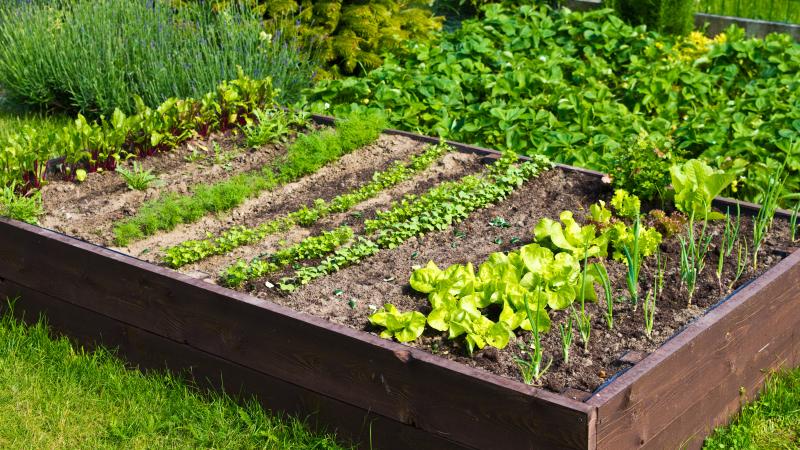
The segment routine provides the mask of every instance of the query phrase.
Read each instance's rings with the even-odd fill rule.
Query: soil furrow
[[[219,271],[241,259],[248,260],[263,254],[269,254],[282,247],[294,244],[307,237],[345,225],[350,226],[357,234],[363,230],[365,220],[375,217],[376,211],[389,207],[391,203],[407,194],[420,194],[443,182],[455,180],[478,171],[483,167],[478,156],[454,152],[444,156],[430,168],[403,182],[378,194],[375,198],[369,199],[355,206],[351,211],[331,215],[306,228],[296,227],[284,233],[277,233],[256,244],[240,247],[225,255],[217,255],[181,268],[182,272],[200,271],[215,276]]]
[[[395,161],[407,159],[410,155],[420,153],[425,144],[404,137],[383,135],[376,143],[364,147],[344,156],[338,160],[295,182],[281,186],[274,190],[264,192],[257,197],[246,200],[243,204],[226,214],[217,216],[211,215],[191,224],[183,224],[166,233],[160,233],[137,242],[119,250],[153,262],[160,262],[162,255],[161,250],[188,240],[205,238],[208,233],[215,235],[235,225],[252,226],[295,210],[319,198],[328,200],[343,192],[348,191],[370,180],[374,171],[383,170]]]
[[[119,220],[134,214],[145,201],[156,199],[164,193],[172,192],[182,194],[189,193],[190,187],[198,183],[209,184],[226,179],[236,174],[258,169],[284,153],[285,147],[270,145],[254,150],[237,148],[241,141],[241,136],[217,135],[205,140],[193,140],[170,152],[140,160],[143,170],[151,170],[159,179],[145,191],[130,190],[119,172],[107,172],[89,175],[85,182],[78,184],[71,182],[56,181],[44,187],[43,192],[45,215],[41,220],[42,226],[64,232],[103,245],[111,245],[113,241],[113,228]],[[217,143],[219,155],[228,155],[229,161],[215,161],[213,143]],[[185,159],[191,156],[194,148],[197,155],[206,155],[194,162],[189,162]]]

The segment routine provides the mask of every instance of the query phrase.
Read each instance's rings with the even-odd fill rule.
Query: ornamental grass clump
[[[300,42],[293,27],[266,28],[259,14],[237,3],[218,13],[201,3],[175,9],[165,0],[55,0],[47,2],[9,1],[0,6],[0,82],[7,95],[23,103],[40,107],[78,111],[89,117],[109,116],[117,107],[127,114],[136,112],[136,97],[140,97],[146,106],[155,107],[168,98],[198,98],[215,89],[220,82],[237,78],[237,67],[241,66],[246,76],[259,79],[271,77],[283,101],[295,101],[300,90],[310,85],[316,62],[312,51]]]

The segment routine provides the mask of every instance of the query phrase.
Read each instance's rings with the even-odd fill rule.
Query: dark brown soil
[[[288,296],[278,295],[262,281],[249,287],[256,295],[332,321],[375,333],[379,331],[369,326],[368,317],[377,308],[391,302],[402,311],[417,310],[427,314],[430,310],[426,296],[411,291],[408,280],[414,267],[424,265],[431,259],[441,267],[456,263],[472,262],[477,266],[493,252],[511,250],[531,242],[533,226],[543,217],[557,218],[562,210],[574,210],[580,221],[584,208],[600,199],[610,200],[611,189],[592,176],[553,170],[528,183],[498,205],[474,213],[464,222],[447,231],[433,233],[410,241],[396,249],[384,251],[360,264],[319,280]],[[628,365],[617,360],[628,351],[651,352],[682,328],[731,292],[726,288],[720,289],[715,273],[717,259],[715,246],[720,242],[721,224],[717,222],[710,226],[714,241],[692,303],[688,304],[686,291],[681,282],[678,270],[680,250],[676,238],[666,238],[661,250],[669,262],[665,277],[665,292],[659,297],[654,330],[650,338],[644,335],[642,306],[634,309],[629,301],[625,281],[626,265],[610,260],[606,263],[618,303],[614,306],[614,328],[609,331],[602,313],[606,303],[587,304],[587,310],[593,317],[589,351],[584,351],[576,326],[569,364],[563,362],[558,324],[565,322],[566,312],[551,312],[552,330],[543,337],[546,358],[553,361],[551,368],[541,381],[543,387],[560,393],[568,387],[591,392]],[[522,357],[523,338],[519,338],[502,350],[487,347],[470,357],[459,340],[449,341],[444,334],[429,329],[418,341],[409,344],[468,365],[520,380],[520,372],[514,360]],[[760,255],[758,271],[748,270],[734,288],[752,279],[787,255],[791,248],[788,241],[788,224],[777,220],[775,226]],[[641,296],[653,286],[654,258],[648,258],[640,276]],[[727,286],[733,278],[731,262],[726,264],[722,285]],[[742,217],[742,231],[750,240],[751,219]],[[510,226],[502,228],[490,224],[495,217],[503,217]]]

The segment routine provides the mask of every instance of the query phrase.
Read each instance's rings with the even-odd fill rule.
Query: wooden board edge
[[[179,286],[189,287],[195,292],[208,291],[209,295],[203,295],[205,304],[211,299],[226,310],[247,311],[249,307],[265,310],[272,319],[295,321],[289,328],[314,326],[320,331],[311,333],[319,336],[335,334],[340,337],[342,346],[348,341],[370,351],[380,361],[393,361],[416,372],[451,374],[453,380],[469,380],[468,384],[486,394],[492,392],[511,401],[510,405],[526,409],[536,405],[537,413],[525,419],[524,410],[514,414],[524,414],[519,418],[530,426],[540,427],[554,416],[563,418],[565,429],[575,429],[567,435],[572,437],[563,441],[558,437],[552,442],[563,442],[564,448],[585,448],[585,443],[575,446],[577,442],[587,442],[591,439],[589,425],[594,408],[560,395],[529,386],[410,347],[380,338],[369,333],[330,323],[323,319],[299,313],[272,303],[194,279],[111,250],[78,240],[62,234],[20,223],[14,223],[15,231],[6,228],[4,233],[21,237],[26,234],[32,236],[19,241],[46,248],[48,241],[52,241],[52,251],[61,254],[86,254],[86,261],[114,260],[114,265],[123,265],[135,272],[148,284],[176,286],[171,291],[187,291]],[[397,414],[384,408],[392,419],[412,424],[418,423],[412,415],[404,419],[405,410],[399,409]],[[65,297],[67,302],[90,307],[94,297]],[[352,396],[322,390],[325,394],[346,402],[359,402]],[[36,271],[28,271],[23,284],[34,287],[39,275]],[[138,319],[130,324],[141,324],[150,331],[169,337],[175,333],[162,334],[161,327],[146,325]],[[97,310],[124,322],[128,322],[123,316],[113,314],[112,309],[104,306]],[[203,350],[227,348],[207,341],[196,348]],[[24,258],[26,244],[21,244],[13,253]],[[441,432],[439,428],[429,427],[424,422],[420,425],[426,430]],[[0,219],[0,229],[13,224],[8,221]],[[502,416],[496,406],[491,406],[496,418]],[[291,382],[293,378],[285,373],[279,377]],[[20,266],[25,272],[25,262],[20,262],[8,267]],[[14,274],[13,270],[5,267],[1,273]],[[211,352],[225,358],[217,349]],[[434,419],[426,414],[418,418]],[[471,438],[463,441],[468,444],[473,442]],[[64,285],[52,285],[53,290]],[[241,303],[242,307],[236,307],[235,303]],[[179,341],[185,338],[175,335]],[[241,357],[233,361],[242,362]]]
[[[587,414],[592,409],[581,402],[547,391],[526,385],[518,381],[499,376],[484,370],[468,366],[430,353],[423,350],[385,339],[369,333],[331,322],[315,316],[300,313],[290,308],[240,292],[193,278],[179,272],[144,261],[126,254],[87,242],[56,231],[1,217],[0,225],[8,225],[37,235],[46,239],[51,239],[137,268],[180,283],[188,284],[196,288],[227,297],[233,300],[255,306],[317,328],[322,328],[379,347],[397,354],[409,354],[414,360],[433,365],[529,396],[540,398],[552,403]]]
[[[336,432],[343,445],[355,444],[360,448],[380,448],[395,449],[420,448],[465,449],[469,448],[448,439],[372,412],[364,411],[355,406],[276,378],[264,373],[142,329],[6,280],[0,283],[0,313],[5,309],[4,297],[17,298],[13,305],[15,317],[33,325],[42,317],[50,329],[89,349],[103,346],[142,372],[168,370],[180,376],[188,375],[198,388],[223,391],[237,400],[256,398],[267,411],[281,411],[303,418],[316,432]]]

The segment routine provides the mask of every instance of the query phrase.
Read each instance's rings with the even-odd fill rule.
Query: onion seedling
[[[570,348],[572,344],[573,338],[573,319],[570,315],[566,324],[559,324],[559,327],[562,345],[562,352],[564,364],[568,364],[569,362]]]
[[[797,241],[796,237],[798,228],[798,216],[800,213],[800,202],[799,200],[795,207],[792,211],[790,218],[790,229],[791,239],[793,243]]]
[[[585,251],[583,269],[581,277],[580,295],[579,295],[581,307],[580,311],[575,310],[574,305],[572,307],[573,316],[575,317],[581,338],[584,345],[584,350],[588,351],[591,328],[591,316],[586,311],[585,305],[586,293],[587,264],[588,260],[588,251]]]
[[[694,228],[694,213],[692,213],[689,218],[687,237],[679,236],[679,240],[681,249],[680,262],[680,272],[681,278],[687,288],[688,294],[688,303],[691,304],[697,281],[698,278],[705,266],[705,259],[708,252],[711,240],[711,236],[707,231],[707,220],[703,220],[703,226],[700,234],[696,236]]]
[[[656,304],[658,293],[653,290],[648,290],[645,300],[643,304],[644,322],[644,330],[645,334],[648,338],[651,337],[654,324],[655,314],[656,308]]]
[[[740,207],[737,203],[737,217],[735,225],[732,221],[729,207],[725,217],[725,227],[723,232],[722,241],[718,248],[718,262],[716,271],[720,292],[723,292],[723,286],[722,279],[724,268],[724,264],[725,258],[730,256],[738,239],[741,224]]]
[[[612,289],[606,267],[600,262],[591,265],[590,268],[592,271],[592,276],[600,281],[603,287],[606,304],[606,310],[604,313],[604,317],[608,326],[609,330],[613,329],[614,322],[613,315],[614,302]]]
[[[749,252],[748,247],[746,241],[743,245],[740,241],[737,245],[737,262],[734,279],[730,283],[728,287],[729,290],[733,289],[734,284],[740,279],[744,272],[746,268],[748,262],[749,256]]]
[[[648,291],[645,300],[643,304],[644,322],[645,333],[647,337],[651,337],[654,323],[656,308],[656,303],[663,290],[664,284],[664,275],[666,270],[667,262],[665,258],[662,263],[661,251],[656,253],[656,271],[652,289]]]
[[[639,215],[637,213],[633,226],[633,242],[630,248],[627,244],[623,245],[623,250],[626,260],[628,271],[626,277],[627,286],[630,294],[631,300],[635,310],[638,304],[638,286],[639,278],[642,262],[642,257],[639,242],[641,224]]]
[[[523,353],[528,356],[528,360],[520,358],[515,358],[515,361],[519,368],[524,382],[529,385],[539,381],[549,369],[552,363],[551,358],[542,369],[542,362],[544,357],[539,330],[539,308],[543,307],[542,302],[543,297],[541,287],[539,287],[535,293],[537,312],[534,319],[531,313],[527,294],[523,297],[523,301],[527,317],[531,326],[534,338],[532,342],[534,350],[533,354],[527,350],[523,350]]]
[[[779,197],[787,178],[783,174],[786,162],[784,162],[775,175],[770,177],[767,188],[762,199],[762,205],[754,221],[753,228],[753,269],[756,269],[758,264],[758,255],[764,240],[772,225],[776,210],[777,210]]]

